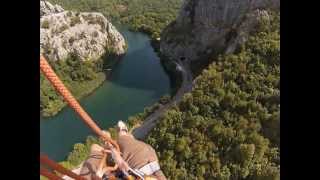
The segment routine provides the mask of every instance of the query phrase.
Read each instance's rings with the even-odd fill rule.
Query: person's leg
[[[84,162],[82,167],[80,171],[80,176],[82,176],[86,178],[87,179],[91,179],[92,177],[96,172],[98,168],[100,162],[103,156],[102,150],[104,149],[104,148],[97,144],[93,144],[90,149],[90,154],[86,161]]]
[[[92,175],[94,175],[98,169],[100,163],[103,157],[103,152],[104,148],[101,146],[97,144],[92,144],[90,148],[90,154],[84,163],[80,171],[80,175],[85,177],[87,179],[92,179]],[[105,131],[103,132],[109,137],[111,137],[109,132]]]

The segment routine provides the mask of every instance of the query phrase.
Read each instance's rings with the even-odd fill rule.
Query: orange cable
[[[41,55],[40,56],[40,68],[41,70],[45,76],[58,92],[62,95],[64,99],[72,109],[76,110],[75,111],[88,126],[100,137],[106,141],[110,143],[120,152],[120,149],[118,144],[113,140],[105,135],[99,127],[81,106],[78,102],[70,92],[65,86],[63,83],[53,70],[45,58]]]

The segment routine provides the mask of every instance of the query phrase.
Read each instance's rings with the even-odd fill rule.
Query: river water
[[[111,77],[107,80],[95,91],[90,95],[82,99],[80,103],[88,113],[96,122],[101,128],[105,129],[115,125],[118,120],[125,120],[130,116],[143,111],[144,107],[151,105],[155,102],[162,96],[170,93],[170,81],[168,76],[161,65],[159,58],[154,51],[150,43],[150,39],[147,35],[137,32],[131,32],[124,28],[118,28],[128,43],[128,50],[126,54],[114,68]],[[75,143],[84,142],[85,138],[93,133],[88,128],[70,108],[66,107],[54,117],[44,119],[40,118],[40,151],[47,154],[50,158],[56,161],[61,161],[65,159]]]

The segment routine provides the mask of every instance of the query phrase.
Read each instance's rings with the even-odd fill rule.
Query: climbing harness
[[[100,128],[86,112],[74,97],[55,73],[45,58],[40,54],[40,68],[45,77],[46,77],[56,90],[64,99],[67,103],[81,118],[105,143],[105,144],[109,146],[110,150],[109,152],[112,157],[116,157],[114,153],[120,153],[120,149],[118,144],[112,139],[105,134],[103,132]],[[65,168],[59,164],[49,159],[49,157],[43,154],[40,154],[40,163],[47,166],[56,171],[77,180],[84,180],[84,178]],[[106,162],[107,155],[108,153],[105,153],[100,163],[99,168],[109,173],[115,171],[119,169],[118,164],[116,164],[113,166],[107,166],[105,162]],[[46,169],[40,166],[40,174],[50,179],[57,180],[61,180],[62,178]],[[130,174],[132,174],[139,179],[145,180],[144,179],[143,175],[135,170],[129,167],[130,175],[128,172],[122,171],[125,175],[127,179],[134,179]]]
[[[140,169],[136,169],[136,172],[140,174],[140,176],[147,176],[151,175],[156,172],[160,170],[160,167],[157,161],[152,161],[154,162],[151,162],[145,165],[141,168]]]

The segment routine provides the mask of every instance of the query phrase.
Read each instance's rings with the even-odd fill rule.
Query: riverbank
[[[78,99],[80,99],[91,94],[96,89],[106,80],[106,74],[102,72],[101,73],[97,73],[97,75],[96,79],[79,83],[75,82],[68,84],[69,87],[67,88],[72,89],[73,95]],[[45,118],[51,117],[57,115],[64,107],[65,109],[66,103],[60,98],[50,104],[53,104],[51,105],[41,111],[41,116]],[[46,84],[46,85],[51,86],[51,84],[47,83]]]
[[[112,70],[120,60],[121,56],[111,55],[105,55],[101,58],[93,62],[76,62],[79,64],[71,66],[65,64],[70,64],[67,58],[66,62],[51,63],[52,68],[56,71],[56,73],[61,79],[66,86],[71,92],[77,100],[79,100],[91,94],[98,88],[111,76]],[[41,74],[40,87],[40,115],[45,118],[52,117],[58,114],[62,109],[66,107],[66,104],[60,95],[56,93],[54,89],[47,79]],[[80,79],[79,76],[84,76],[84,78]],[[75,75],[77,79],[73,80]],[[82,63],[85,65],[80,65]],[[77,59],[74,61],[78,61]],[[86,64],[91,63],[88,65]]]

